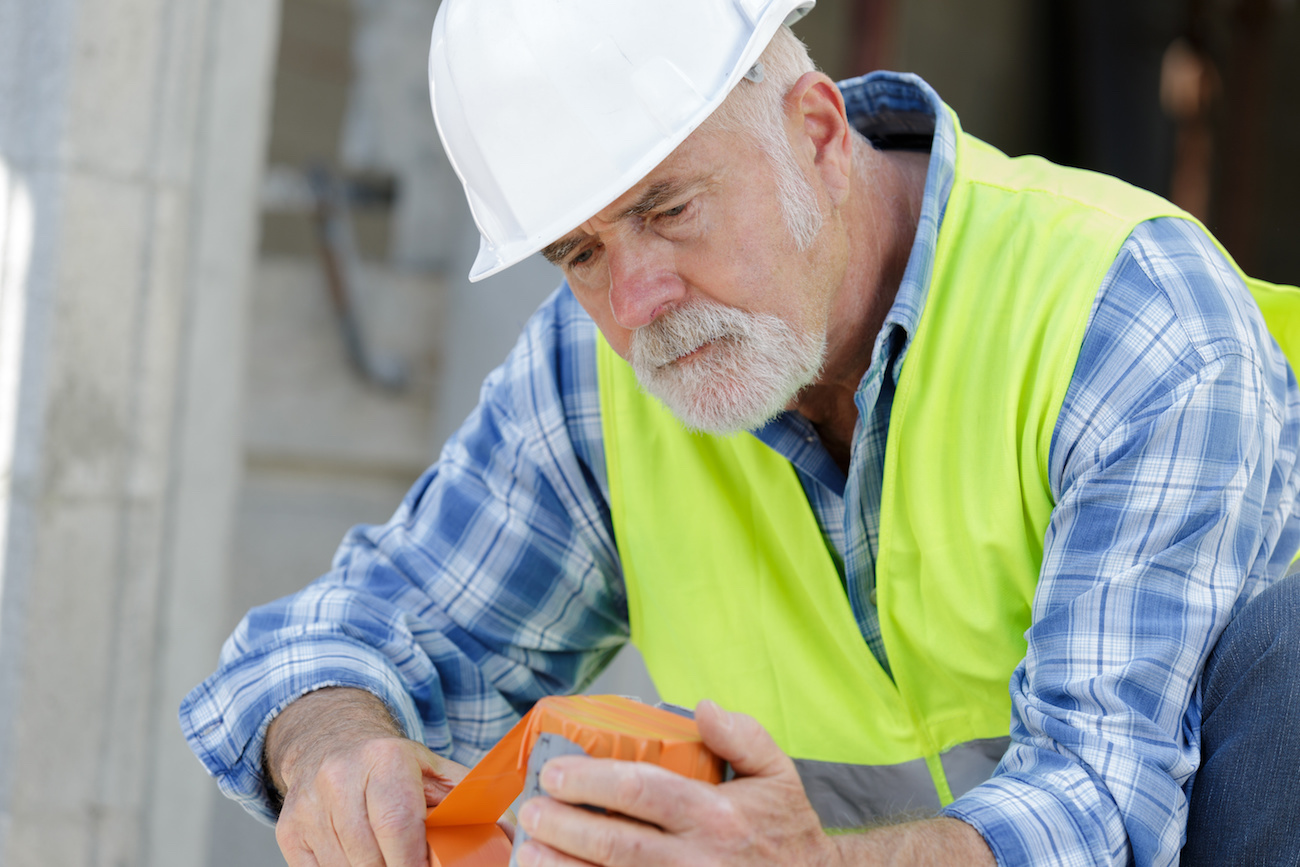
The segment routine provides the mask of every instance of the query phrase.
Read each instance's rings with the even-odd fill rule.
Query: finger
[[[312,798],[300,799],[291,796],[282,812],[275,829],[277,842],[289,867],[331,867],[348,864],[334,827],[330,808],[323,803]]]
[[[376,867],[385,863],[381,847],[371,827],[363,800],[359,800],[344,811],[332,812],[329,816],[332,834],[337,841],[339,853],[338,865]],[[322,867],[334,867],[335,860],[321,857]]]
[[[427,867],[427,841],[423,806],[421,803],[418,814],[412,816],[409,812],[387,811],[382,807],[370,807],[368,813],[378,847],[383,859],[379,862],[389,867]]]
[[[529,840],[521,845],[514,856],[519,867],[595,867],[592,863],[578,859],[533,840]]]
[[[536,797],[528,801],[521,809],[521,826],[530,836],[532,842],[543,844],[560,855],[605,867],[651,867],[681,864],[676,841],[656,828],[618,816],[604,815],[545,797]],[[538,853],[538,864],[568,864],[543,851]]]
[[[597,867],[590,862],[580,860],[535,841],[529,840],[520,846],[515,856],[517,863],[520,867]]]
[[[282,854],[284,854],[288,867],[320,867],[319,863],[315,857],[310,851],[300,850],[292,857],[286,852],[282,850]]]
[[[380,846],[372,830],[367,808],[364,778],[354,777],[356,769],[351,761],[331,757],[321,764],[316,777],[317,801],[308,808],[308,804],[296,805],[295,815],[315,822],[315,827],[304,840],[322,867],[340,865],[382,865]]]
[[[277,825],[276,832],[277,843],[285,860],[287,867],[319,867],[319,863],[311,851],[301,840],[292,838],[287,834],[282,837],[279,824]]]
[[[277,828],[277,838],[286,857],[302,860],[308,851],[314,860],[302,862],[309,867],[330,867],[350,865],[386,865],[390,867],[427,867],[429,862],[424,825],[427,804],[440,802],[445,794],[466,772],[462,765],[437,757],[421,744],[398,738],[383,738],[370,741],[351,751],[329,756],[321,762],[308,782],[290,788]]]
[[[707,810],[710,799],[717,797],[715,787],[683,776],[653,764],[610,759],[595,759],[582,756],[564,756],[550,760],[543,767],[540,778],[541,785],[550,796],[571,804],[592,805],[673,831],[695,826],[695,816]]]
[[[518,820],[513,810],[507,809],[505,813],[499,818],[496,824],[502,829],[512,844],[514,842],[515,830]]]
[[[426,807],[433,807],[440,803],[446,796],[468,773],[470,768],[434,753],[422,744],[412,742],[412,747],[419,751],[419,758],[422,769]]]
[[[707,698],[699,703],[695,712],[695,720],[705,745],[717,755],[730,763],[737,776],[773,776],[795,772],[793,763],[775,742],[763,726],[746,714],[729,712]]]
[[[427,781],[407,773],[409,756],[393,756],[390,760],[378,762],[371,770],[364,789],[364,799],[367,828],[372,834],[383,860],[375,862],[391,867],[424,867],[428,864],[425,828]]]

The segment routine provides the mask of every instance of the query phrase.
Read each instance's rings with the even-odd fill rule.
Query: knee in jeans
[[[1254,664],[1265,664],[1271,669],[1293,673],[1300,672],[1300,573],[1295,573],[1271,586],[1253,600],[1233,619],[1222,639],[1230,643],[1230,651],[1235,656],[1245,655],[1254,659]]]

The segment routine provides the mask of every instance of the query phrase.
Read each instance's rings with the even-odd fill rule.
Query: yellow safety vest
[[[939,235],[930,290],[893,399],[885,460],[876,581],[880,626],[893,678],[882,669],[861,636],[837,571],[792,465],[748,433],[726,438],[688,432],[659,402],[640,391],[630,367],[600,339],[598,367],[612,518],[627,588],[631,633],[663,698],[689,707],[706,696],[757,718],[799,765],[824,824],[848,828],[903,809],[934,809],[987,778],[1006,745],[1011,712],[1008,679],[1022,658],[1053,503],[1048,474],[1051,435],[1074,370],[1093,299],[1116,254],[1138,223],[1157,217],[1191,218],[1162,199],[1109,177],[1060,167],[1034,157],[1012,159],[958,130],[955,180]],[[1300,291],[1250,280],[1273,330],[1300,348]]]

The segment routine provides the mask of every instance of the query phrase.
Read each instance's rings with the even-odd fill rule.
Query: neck
[[[842,469],[847,471],[857,411],[852,397],[869,366],[874,343],[898,291],[915,236],[929,159],[927,153],[877,151],[864,140],[857,140],[851,194],[839,211],[843,241],[847,246],[845,278],[830,303],[826,361],[820,379],[801,393],[794,407],[815,425],[823,442]]]

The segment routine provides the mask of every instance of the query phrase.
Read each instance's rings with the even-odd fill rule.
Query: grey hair
[[[758,60],[761,70],[759,80],[743,78],[705,124],[706,128],[751,136],[770,159],[776,176],[780,206],[785,223],[798,249],[807,250],[821,229],[823,217],[814,190],[800,169],[785,129],[785,111],[784,98],[801,76],[816,69],[804,45],[788,26],[781,26]]]

